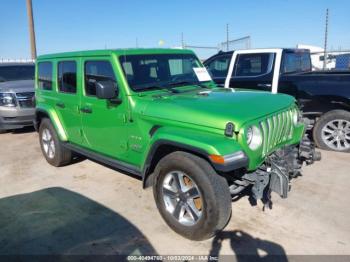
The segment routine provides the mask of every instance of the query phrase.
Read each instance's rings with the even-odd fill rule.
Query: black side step
[[[84,148],[72,144],[67,142],[66,142],[62,145],[68,149],[78,153],[94,160],[98,162],[100,162],[106,165],[114,168],[121,171],[132,174],[136,176],[142,177],[142,173],[141,170],[134,166],[114,159],[106,156],[101,155]]]

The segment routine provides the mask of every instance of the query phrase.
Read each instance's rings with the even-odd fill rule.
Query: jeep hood
[[[0,82],[0,92],[15,92],[13,93],[22,92],[34,92],[34,80],[17,80],[19,81],[14,81]]]
[[[249,91],[229,92],[218,89],[207,93],[203,92],[200,93],[196,92],[175,94],[160,97],[155,99],[146,106],[143,113],[146,116],[182,122],[214,128],[225,129],[227,122],[233,122],[237,131],[247,122],[255,120],[292,106],[296,100],[293,97],[282,94],[273,94],[266,92],[255,92]]]

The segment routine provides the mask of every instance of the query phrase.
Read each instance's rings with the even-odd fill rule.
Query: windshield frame
[[[199,84],[204,84],[211,83],[213,80],[205,81],[199,81],[194,71],[192,72],[193,79],[179,78],[175,80],[170,79],[170,70],[169,60],[173,59],[190,58],[195,62],[197,66],[192,66],[192,69],[196,67],[201,68],[206,68],[204,66],[196,55],[192,53],[156,53],[152,54],[134,54],[118,55],[118,61],[122,70],[123,75],[131,91],[136,93],[152,91],[159,90],[163,90],[167,91],[171,93],[178,93],[173,89],[178,87],[194,85],[198,87]],[[123,64],[124,63],[129,62],[133,67],[132,62],[138,62],[148,60],[158,60],[155,64],[159,67],[162,67],[159,64],[166,62],[168,66],[164,69],[164,65],[161,70],[166,70],[168,71],[167,79],[159,81],[150,81],[144,84],[135,84],[131,83],[127,73]],[[184,76],[189,74],[178,74]],[[134,70],[134,68],[131,69]],[[164,75],[161,76],[164,77]]]

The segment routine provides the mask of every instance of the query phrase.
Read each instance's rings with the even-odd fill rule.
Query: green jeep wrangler
[[[304,136],[305,128],[294,100],[291,96],[261,92],[235,92],[217,87],[202,64],[192,51],[171,49],[127,49],[74,52],[40,56],[36,63],[36,115],[35,126],[39,133],[41,149],[48,163],[56,167],[69,164],[75,154],[82,155],[126,173],[141,177],[144,188],[152,184],[155,200],[160,213],[168,225],[178,233],[191,240],[201,240],[209,238],[224,228],[230,219],[232,198],[246,188],[250,188],[256,200],[262,199],[268,204],[272,190],[285,199],[290,188],[289,179],[298,175],[303,162],[310,164],[319,157],[310,141]]]

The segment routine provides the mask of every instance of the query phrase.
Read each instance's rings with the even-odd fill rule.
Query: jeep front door
[[[127,135],[126,122],[127,102],[121,100],[118,102],[110,100],[96,98],[96,83],[100,81],[113,81],[117,83],[114,69],[109,57],[99,57],[101,58],[87,59],[83,59],[83,70],[84,74],[83,87],[84,85],[80,108],[82,119],[82,126],[84,146],[91,150],[110,157],[121,160],[126,160],[127,143],[126,140]],[[123,93],[119,93],[119,97],[122,97]]]

